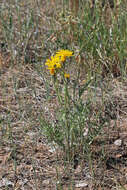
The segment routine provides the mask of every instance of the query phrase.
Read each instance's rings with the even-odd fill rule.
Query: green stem
[[[70,144],[70,127],[68,118],[69,106],[69,99],[68,88],[67,81],[64,82],[65,86],[64,97],[65,113],[65,120],[66,134],[66,141],[67,147],[66,152],[67,156],[66,154],[67,158],[67,160],[70,161],[70,155],[71,157],[70,152],[71,149]]]
[[[62,97],[61,97],[58,85],[58,81],[56,77],[54,75],[53,80],[54,86],[58,99],[59,102],[62,106]]]

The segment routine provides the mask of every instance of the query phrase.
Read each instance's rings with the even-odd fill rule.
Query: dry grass
[[[92,164],[86,161],[84,158],[74,171],[70,167],[71,183],[64,167],[63,162],[59,154],[59,159],[57,159],[56,152],[51,152],[52,148],[51,145],[47,145],[47,140],[40,132],[38,117],[41,113],[42,110],[46,109],[46,113],[48,117],[54,115],[54,108],[56,104],[55,98],[48,103],[45,97],[46,93],[41,80],[37,73],[27,65],[25,69],[24,65],[20,70],[17,68],[7,68],[6,72],[1,75],[1,92],[0,99],[1,105],[0,109],[1,113],[1,127],[0,136],[1,134],[0,163],[1,171],[0,175],[1,179],[0,184],[4,178],[13,183],[7,189],[13,189],[17,188],[22,189],[56,189],[56,183],[58,180],[56,173],[56,167],[59,172],[63,189],[68,189],[73,180],[75,184],[80,184],[82,180],[86,181],[87,185],[86,189],[114,189],[116,185],[126,185],[126,177],[127,137],[126,114],[127,114],[126,105],[126,83],[125,85],[117,80],[109,87],[113,89],[112,94],[112,98],[108,93],[107,95],[108,107],[106,109],[108,117],[114,117],[111,115],[115,114],[115,119],[110,120],[109,126],[104,128],[101,135],[98,135],[94,140],[91,146]],[[121,139],[122,145],[117,147],[114,143],[116,139]],[[34,92],[35,88],[38,95],[35,96]],[[14,90],[14,85],[18,86]],[[31,85],[27,84],[28,80]],[[113,112],[109,114],[109,110]],[[90,176],[93,172],[94,176]],[[4,187],[0,188],[4,190]],[[82,189],[81,187],[76,189]]]
[[[49,120],[56,120],[55,113],[58,107],[58,103],[51,83],[48,87],[49,91],[47,91],[45,79],[49,80],[44,71],[40,67],[40,60],[44,62],[48,55],[57,49],[56,42],[59,37],[59,32],[63,30],[57,19],[58,14],[54,13],[55,8],[51,9],[49,0],[45,2],[37,1],[22,1],[20,6],[22,7],[22,15],[25,6],[27,8],[28,4],[36,9],[33,9],[35,15],[38,14],[38,23],[33,21],[34,24],[29,31],[29,36],[24,39],[22,36],[18,39],[18,32],[24,31],[19,26],[15,38],[16,49],[17,53],[15,58],[10,39],[4,38],[1,33],[0,66],[0,150],[0,190],[9,189],[34,189],[38,190],[42,189],[49,190],[61,189],[65,190],[69,189],[82,190],[104,190],[127,189],[127,122],[126,118],[127,112],[127,91],[126,87],[127,81],[120,76],[119,78],[111,78],[107,77],[102,80],[98,81],[100,85],[93,87],[87,92],[83,94],[82,98],[85,102],[86,97],[91,95],[92,114],[99,112],[99,110],[103,110],[103,114],[104,118],[107,122],[101,133],[94,138],[88,151],[88,155],[82,157],[79,161],[75,169],[72,167],[64,165],[63,154],[59,148],[54,150],[52,144],[48,144],[47,140],[41,130],[39,118],[43,115]],[[78,39],[70,32],[68,37],[68,41],[72,38],[72,42]],[[52,16],[56,22],[56,27],[53,31],[51,24]],[[4,17],[6,19],[8,9],[9,1],[6,2]],[[120,145],[115,145],[114,142],[118,139],[122,141]],[[104,100],[102,101],[100,97],[103,89]],[[37,27],[39,34],[34,37]],[[85,182],[87,186],[81,187],[82,182]],[[29,40],[22,47],[22,44],[25,40]],[[18,17],[14,17],[15,19],[14,23],[17,23]],[[12,2],[12,10],[15,9]],[[64,40],[64,35],[60,38]],[[52,1],[53,6],[56,2]],[[37,7],[40,2],[41,6]],[[4,5],[2,1],[0,5]],[[19,21],[23,22],[23,18]],[[14,12],[12,14],[18,14]],[[9,42],[7,45],[7,39]],[[74,48],[76,49],[76,44]],[[36,63],[35,65],[31,63]]]

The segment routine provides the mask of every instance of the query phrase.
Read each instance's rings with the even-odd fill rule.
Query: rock
[[[87,187],[88,185],[88,183],[84,181],[78,181],[76,185],[75,186],[76,188]]]
[[[117,146],[121,146],[122,144],[122,140],[120,139],[118,139],[114,141],[114,144]]]

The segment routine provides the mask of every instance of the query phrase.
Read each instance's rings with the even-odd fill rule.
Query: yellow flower
[[[54,63],[55,64],[60,62],[60,58],[56,56],[53,57],[52,55],[51,59],[52,63]]]
[[[53,68],[48,68],[50,72],[51,75],[54,75],[55,73],[55,69]]]
[[[61,68],[61,63],[59,62],[61,62],[59,57],[55,56],[51,56],[51,59],[47,59],[45,65],[49,67],[48,68],[50,72],[51,75],[54,75],[55,73],[55,69]]]
[[[45,65],[49,68],[46,69],[49,69],[51,75],[54,75],[56,70],[61,68],[63,66],[61,65],[66,59],[66,57],[74,56],[73,55],[72,56],[73,52],[68,50],[59,50],[58,53],[57,51],[55,56],[51,56],[51,58],[46,60],[46,61]],[[68,78],[71,76],[69,74],[65,74],[65,77]]]
[[[68,50],[58,50],[60,51],[56,52],[56,55],[61,56],[66,56],[67,57],[72,56],[73,52]]]
[[[48,67],[52,65],[52,61],[49,59],[47,59],[45,65],[49,66]]]
[[[61,55],[61,60],[63,63],[66,59],[66,56],[65,55]]]
[[[70,78],[70,74],[66,73],[64,75],[65,78]]]
[[[73,52],[68,50],[58,50],[60,51],[56,52],[56,57],[61,57],[61,61],[64,62],[67,56],[68,57],[73,56]]]
[[[61,68],[61,64],[60,63],[56,63],[54,66],[57,68]]]

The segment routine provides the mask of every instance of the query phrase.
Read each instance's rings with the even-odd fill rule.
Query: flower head
[[[65,78],[70,78],[70,74],[66,73],[64,75]]]
[[[48,68],[50,72],[51,75],[54,75],[55,73],[55,69],[53,68]]]
[[[73,52],[68,50],[58,50],[60,51],[56,52],[56,55],[59,56],[64,56],[68,57],[72,56]]]
[[[66,57],[74,56],[73,55],[72,56],[73,52],[68,50],[58,50],[60,51],[56,52],[56,56],[61,58],[62,63],[63,62],[66,60]]]
[[[54,56],[55,57],[51,56],[51,59],[47,59],[45,65],[49,67],[48,68],[50,72],[51,75],[54,75],[55,73],[55,69],[61,68],[61,64],[60,59],[61,58]]]
[[[53,75],[57,72],[54,72],[59,69],[61,69],[62,65],[62,64],[66,59],[66,57],[74,56],[73,55],[72,56],[73,52],[68,50],[59,50],[58,53],[57,51],[55,56],[51,56],[51,58],[46,60],[46,61],[45,65],[47,66],[49,70],[51,75]],[[69,78],[70,76],[69,74],[65,74],[65,78]]]

